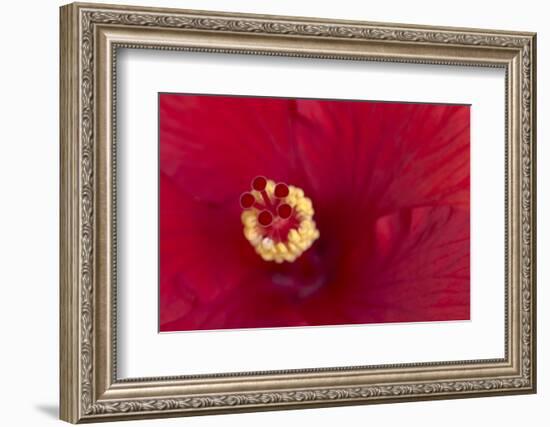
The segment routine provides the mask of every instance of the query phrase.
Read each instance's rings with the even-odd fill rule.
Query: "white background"
[[[58,1],[13,2],[3,5],[1,89],[0,199],[2,203],[0,214],[0,316],[2,328],[2,351],[0,355],[0,398],[2,402],[2,424],[32,426],[57,425],[58,377],[58,135]],[[250,426],[368,424],[435,426],[493,425],[545,425],[548,414],[550,378],[547,367],[550,351],[550,341],[546,335],[550,317],[547,307],[550,295],[545,285],[550,279],[550,269],[544,261],[550,249],[549,226],[543,219],[550,217],[550,194],[546,189],[550,176],[549,168],[550,152],[544,142],[550,137],[546,121],[539,120],[538,230],[539,254],[538,288],[539,310],[539,394],[535,395],[295,411],[259,413],[156,421],[129,422],[124,425]],[[540,1],[509,2],[505,1],[480,2],[467,0],[457,3],[429,1],[358,2],[354,0],[331,2],[280,0],[267,2],[229,0],[142,1],[134,0],[135,4],[351,19],[538,31],[539,117],[548,117],[550,113],[546,75],[550,75],[548,13]]]
[[[118,373],[120,378],[304,368],[504,358],[504,141],[504,69],[319,60],[298,58],[214,55],[210,54],[125,49],[118,56],[117,128],[118,136],[118,233],[117,288],[119,317]],[[250,95],[307,97],[471,104],[471,229],[471,321],[345,326],[157,333],[158,297],[158,166],[158,91],[185,93],[214,93]],[[205,358],[204,354],[216,354],[221,347],[224,356]],[[492,174],[485,173],[487,163],[493,163]],[[487,258],[487,252],[501,255]]]

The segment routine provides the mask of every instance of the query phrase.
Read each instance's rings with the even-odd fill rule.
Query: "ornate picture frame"
[[[532,33],[360,22],[76,3],[61,7],[60,120],[61,149],[60,290],[60,417],[71,423],[253,411],[529,393],[536,392],[536,145],[536,35]],[[505,177],[506,192],[505,233],[506,244],[504,357],[497,359],[361,366],[170,377],[119,379],[117,375],[117,256],[116,118],[117,50],[122,49],[146,49],[403,63],[495,67],[505,69]]]

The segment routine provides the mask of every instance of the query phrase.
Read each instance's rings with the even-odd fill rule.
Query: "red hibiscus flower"
[[[451,105],[196,95],[160,94],[160,331],[455,320],[469,319],[470,306],[469,221],[469,106]],[[301,223],[310,221],[305,242],[291,241]],[[284,256],[270,251],[279,243],[286,245],[280,248]],[[276,196],[273,184],[283,183]],[[309,218],[301,211],[311,206]],[[289,190],[303,199],[290,198]],[[247,232],[245,221],[251,221]]]

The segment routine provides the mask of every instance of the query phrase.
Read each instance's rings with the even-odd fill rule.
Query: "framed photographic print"
[[[529,33],[88,4],[73,4],[61,7],[61,352],[61,419],[74,423],[84,422],[527,393],[536,392],[535,133],[535,34]]]

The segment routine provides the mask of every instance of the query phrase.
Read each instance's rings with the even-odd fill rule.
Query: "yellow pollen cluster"
[[[257,214],[258,211],[254,208],[246,209],[242,212],[241,219],[244,226],[243,232],[245,237],[252,245],[257,253],[266,261],[273,261],[279,263],[286,262],[293,262],[302,255],[305,251],[311,247],[320,234],[313,219],[314,211],[311,200],[305,196],[303,190],[294,186],[290,185],[288,187],[289,193],[284,200],[293,210],[295,217],[300,224],[296,228],[292,228],[288,233],[286,240],[277,242],[264,234],[263,227],[259,224]],[[274,198],[275,182],[271,180],[267,180],[267,184],[265,190],[270,197]],[[254,190],[252,193],[257,201],[262,201],[261,194]]]

